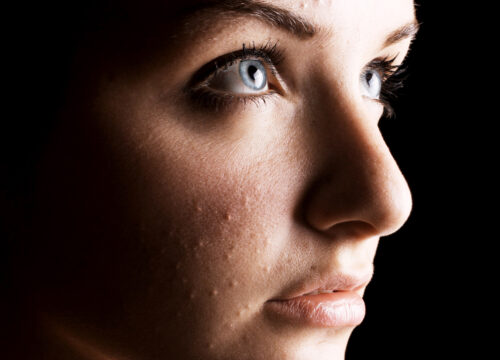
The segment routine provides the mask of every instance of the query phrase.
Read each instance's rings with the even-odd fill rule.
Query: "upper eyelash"
[[[195,73],[187,88],[190,89],[205,84],[209,79],[217,74],[220,69],[225,69],[239,60],[244,60],[250,58],[259,58],[265,61],[274,76],[277,74],[276,67],[283,61],[283,53],[278,48],[276,43],[268,42],[260,47],[256,47],[254,42],[250,48],[243,44],[241,50],[220,56],[205,65]]]
[[[382,86],[379,101],[384,107],[384,112],[383,116],[391,118],[395,116],[395,111],[391,104],[397,96],[398,91],[402,88],[407,76],[407,68],[404,64],[398,65],[394,65],[394,62],[397,56],[391,58],[387,57],[374,59],[367,67],[368,70],[377,70],[383,77]]]

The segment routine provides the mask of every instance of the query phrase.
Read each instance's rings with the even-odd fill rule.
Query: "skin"
[[[30,284],[27,288],[38,325],[39,352],[52,359],[248,359],[257,360],[342,359],[353,328],[316,328],[283,322],[269,317],[263,310],[265,302],[320,274],[341,272],[361,276],[371,274],[379,238],[395,232],[404,224],[412,208],[409,188],[380,133],[378,125],[383,105],[361,95],[359,77],[365,65],[379,56],[397,56],[396,64],[402,63],[410,44],[409,38],[383,49],[384,40],[391,31],[415,19],[412,0],[366,0],[304,1],[279,0],[266,2],[293,12],[326,30],[310,39],[301,39],[255,18],[240,16],[236,19],[225,16],[194,25],[176,23],[178,3],[173,1],[163,26],[151,21],[151,30],[161,30],[160,44],[145,41],[141,32],[116,31],[98,42],[87,41],[78,55],[67,103],[40,166],[33,226],[37,247],[29,268]],[[194,72],[216,57],[241,49],[241,43],[277,41],[285,58],[279,69],[286,94],[275,95],[264,103],[235,104],[228,110],[201,110],[181,91]]]

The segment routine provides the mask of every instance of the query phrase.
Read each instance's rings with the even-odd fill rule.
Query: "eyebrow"
[[[320,32],[321,28],[300,16],[285,9],[255,0],[241,0],[237,1],[231,0],[206,0],[198,2],[194,7],[189,8],[189,13],[194,13],[213,10],[220,12],[218,14],[228,14],[234,13],[248,15],[263,21],[273,26],[289,32],[299,38],[304,39],[310,38]],[[384,48],[408,38],[414,39],[419,29],[419,24],[415,19],[390,33],[384,41]]]
[[[251,16],[280,29],[284,30],[294,35],[299,38],[304,39],[310,38],[319,32],[319,27],[313,24],[307,20],[285,9],[258,1],[252,0],[242,0],[236,1],[232,0],[209,0],[198,2],[195,6],[188,9],[188,13],[194,13],[214,10],[223,14],[232,14],[230,13],[242,14]]]
[[[414,39],[420,27],[419,23],[415,19],[413,21],[404,25],[390,33],[387,37],[384,43],[384,47],[388,47],[396,43],[409,38],[412,40]]]

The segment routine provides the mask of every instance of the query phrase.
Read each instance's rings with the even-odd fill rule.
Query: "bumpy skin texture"
[[[96,44],[84,45],[76,63],[70,96],[40,167],[34,228],[39,248],[31,266],[37,269],[36,305],[48,342],[83,358],[152,359],[248,359],[257,360],[342,359],[352,328],[316,328],[269,317],[264,303],[311,279],[332,273],[370,274],[379,237],[394,232],[403,225],[411,209],[410,192],[378,129],[382,105],[361,95],[359,79],[365,65],[377,57],[395,57],[401,64],[411,42],[406,39],[384,49],[384,40],[393,30],[415,19],[411,0],[277,1],[265,2],[292,12],[319,26],[322,31],[310,38],[298,38],[251,15],[218,16],[210,11],[197,21],[178,21],[178,1],[160,24],[152,20],[141,28],[121,28]],[[194,72],[216,57],[240,49],[242,43],[265,43],[278,42],[284,59],[278,70],[285,93],[271,96],[265,103],[237,103],[217,111],[196,106],[184,90]]]

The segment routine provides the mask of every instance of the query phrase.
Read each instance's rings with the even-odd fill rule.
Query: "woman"
[[[98,10],[79,41],[63,105],[38,163],[30,226],[22,233],[23,252],[16,266],[23,306],[32,310],[24,325],[34,330],[26,359],[343,359],[350,332],[363,321],[365,310],[362,295],[373,274],[373,260],[379,239],[398,230],[410,215],[411,194],[376,125],[384,112],[390,114],[389,96],[398,85],[397,74],[417,30],[412,0],[286,1],[192,1],[126,1]],[[21,348],[8,351],[21,355]]]

